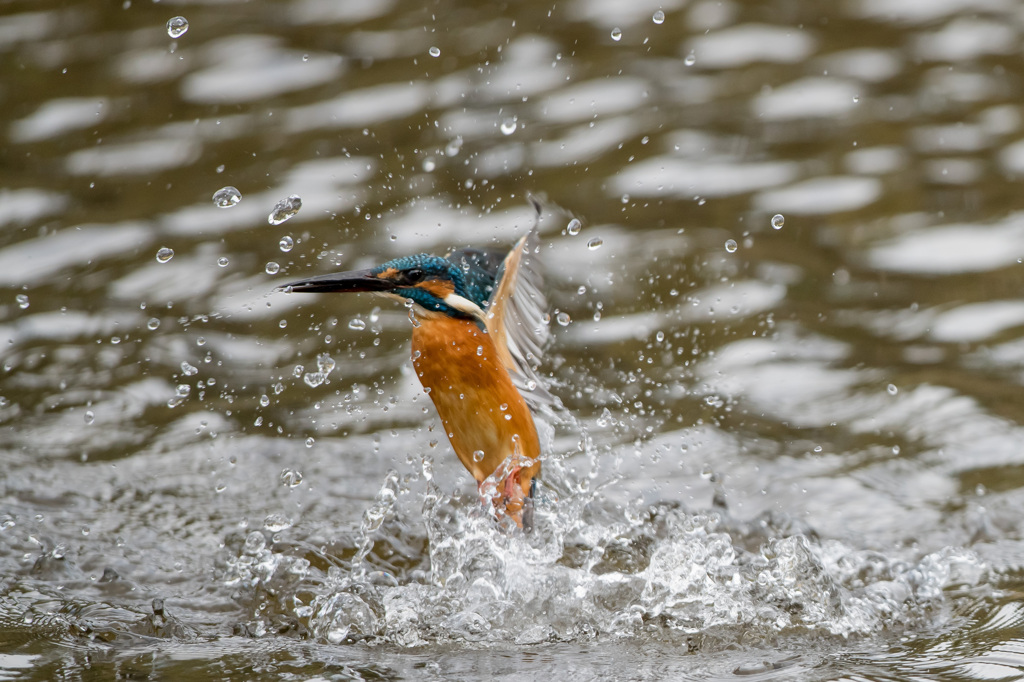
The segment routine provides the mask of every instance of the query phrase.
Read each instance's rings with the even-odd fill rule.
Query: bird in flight
[[[540,288],[536,227],[506,252],[488,248],[462,248],[441,257],[423,253],[397,258],[368,269],[316,276],[283,285],[285,291],[309,293],[371,292],[399,300],[409,306],[412,323],[412,360],[416,375],[433,402],[456,455],[477,482],[483,500],[493,505],[497,515],[507,515],[529,533],[533,525],[533,504],[540,467],[540,444],[531,408],[554,404],[554,398],[542,387],[536,372],[549,331],[545,298]]]

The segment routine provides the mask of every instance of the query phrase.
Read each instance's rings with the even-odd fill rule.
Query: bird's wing
[[[547,302],[542,290],[542,277],[539,260],[536,255],[539,238],[534,228],[518,242],[505,258],[497,274],[495,287],[485,309],[485,324],[498,350],[502,362],[529,403],[537,407],[552,407],[558,400],[547,391],[537,373],[550,332],[547,311]]]

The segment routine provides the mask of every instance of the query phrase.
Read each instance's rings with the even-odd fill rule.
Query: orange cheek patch
[[[425,290],[438,298],[443,300],[450,294],[454,293],[454,286],[451,282],[440,280],[430,280],[417,284],[416,287]]]
[[[397,274],[398,274],[398,270],[394,268],[388,268],[375,276],[379,279],[384,279],[389,280],[394,279]]]

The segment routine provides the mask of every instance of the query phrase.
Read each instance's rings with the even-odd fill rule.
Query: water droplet
[[[439,48],[435,46],[431,46],[428,51],[431,57],[435,57],[435,58],[440,56],[441,52]]]
[[[187,19],[182,16],[176,16],[167,21],[167,33],[172,39],[176,39],[182,36],[188,31],[189,25]]]
[[[893,384],[889,384],[887,387],[887,392],[891,395],[897,395],[898,391],[898,387]]]
[[[349,329],[356,330],[364,330],[366,327],[366,322],[360,318],[355,318],[350,321],[348,325]]]
[[[622,32],[620,28],[616,27],[612,29],[612,30],[610,35],[613,41],[617,42],[621,40],[622,36]]]
[[[571,321],[569,314],[565,312],[559,312],[556,316],[556,320],[559,325],[564,326],[568,326]]]
[[[152,331],[158,329],[161,323],[158,318],[150,318],[147,323],[147,328]]]
[[[428,173],[434,171],[436,167],[436,163],[433,158],[426,158],[423,162],[423,170]]]
[[[237,205],[242,197],[238,189],[232,186],[225,186],[214,193],[212,199],[214,204],[220,208],[228,208]]]
[[[478,462],[482,461],[486,453],[482,450],[476,450],[473,454],[473,461]]]
[[[296,469],[286,468],[281,471],[280,478],[283,484],[290,488],[294,488],[301,484],[303,477],[302,472]]]
[[[600,237],[595,237],[588,241],[587,245],[589,250],[595,250],[600,248],[603,244],[603,239],[599,238]]]
[[[280,270],[280,266],[277,262],[271,261],[266,264],[265,268],[265,272],[270,275],[277,274]]]
[[[197,374],[199,370],[197,368],[186,361],[182,361],[180,366],[182,373],[186,376],[193,376]]]
[[[659,25],[664,23],[665,19],[665,13],[661,10],[657,10],[653,15],[652,19],[654,23]]]
[[[506,119],[501,123],[500,127],[501,133],[507,136],[513,134],[516,130],[518,126],[517,117],[513,117]]]
[[[27,309],[30,305],[29,297],[25,294],[17,294],[15,297],[17,304],[20,309]]]
[[[778,230],[782,229],[784,225],[785,220],[783,214],[775,214],[771,220],[771,225],[773,229]]]
[[[221,164],[215,169],[216,173],[220,174],[223,173],[226,168],[225,164]]]
[[[725,243],[725,248],[727,252],[732,253],[736,252],[738,248],[738,245],[736,241],[732,239],[728,239]]]
[[[285,222],[298,213],[302,205],[302,199],[297,195],[290,195],[290,196],[277,202],[268,218],[268,223],[272,225],[279,225]]]
[[[156,254],[156,259],[160,264],[166,263],[172,259],[174,255],[174,251],[167,247],[161,247]]]
[[[281,251],[286,253],[291,251],[294,246],[294,239],[290,236],[286,235],[280,239],[279,243],[279,247]]]
[[[289,528],[293,525],[291,520],[288,517],[281,513],[272,513],[265,518],[263,526],[265,530],[274,533],[280,532]]]
[[[85,424],[90,425],[95,422],[95,416],[94,412],[90,411],[86,411],[84,414],[84,420]]]
[[[447,144],[445,150],[445,155],[449,157],[456,156],[461,150],[463,139],[461,136],[457,136]]]
[[[259,404],[264,407],[269,406],[270,402],[270,397],[266,394],[262,394],[259,401]]]
[[[319,371],[328,374],[335,368],[336,364],[334,360],[326,353],[322,353],[317,356],[317,363]]]
[[[693,66],[696,62],[696,57],[693,51],[689,52],[684,59],[684,65],[689,66]]]
[[[218,258],[217,263],[218,267],[226,267],[229,263],[229,259],[226,257],[221,256],[223,257]]]
[[[579,234],[582,228],[582,224],[580,220],[576,218],[571,219],[566,228],[567,233],[571,236],[575,236]]]
[[[315,439],[312,437],[308,437],[305,441],[305,446],[308,448],[312,448],[315,443]]]
[[[174,408],[184,402],[191,392],[191,386],[184,384],[179,384],[176,389],[175,395],[167,401],[168,407]]]

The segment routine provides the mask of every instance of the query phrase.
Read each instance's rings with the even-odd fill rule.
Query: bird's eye
[[[426,274],[423,270],[416,268],[405,271],[405,278],[409,284],[414,284],[423,280]]]

